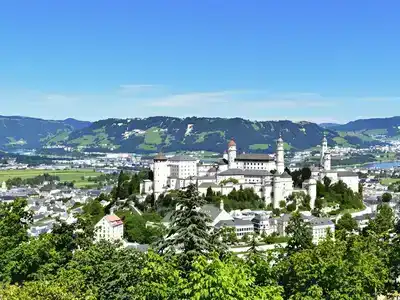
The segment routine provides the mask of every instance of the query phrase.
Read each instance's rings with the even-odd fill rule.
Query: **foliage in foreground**
[[[142,253],[132,249],[124,249],[120,245],[103,242],[93,244],[92,216],[83,215],[76,224],[70,225],[61,223],[55,227],[53,233],[43,235],[37,238],[28,238],[26,233],[29,216],[25,212],[26,201],[18,200],[11,204],[0,204],[0,238],[2,242],[0,256],[0,299],[76,299],[218,299],[357,299],[375,299],[380,295],[394,294],[400,290],[396,280],[400,274],[400,224],[395,225],[392,209],[385,204],[380,207],[378,214],[362,232],[358,230],[350,216],[344,216],[335,239],[330,237],[316,245],[312,244],[309,229],[297,214],[293,215],[286,230],[290,236],[287,248],[279,248],[266,253],[260,251],[254,238],[247,256],[240,258],[226,251],[220,236],[208,231],[207,218],[197,210],[203,204],[192,185],[187,191],[180,193],[177,200],[181,210],[173,216],[173,222],[169,230],[169,239],[155,252]],[[186,219],[191,219],[190,225]]]

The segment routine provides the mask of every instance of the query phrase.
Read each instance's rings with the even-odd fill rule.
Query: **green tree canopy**
[[[298,212],[292,213],[292,215],[285,230],[287,235],[289,236],[289,239],[287,247],[288,251],[291,252],[312,248],[313,245],[312,240],[312,232],[310,226],[306,223]]]

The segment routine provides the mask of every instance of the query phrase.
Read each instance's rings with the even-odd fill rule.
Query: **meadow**
[[[380,180],[380,182],[383,186],[384,185],[388,186],[396,182],[400,181],[400,179],[398,178],[384,178]]]
[[[0,170],[0,183],[7,180],[11,178],[19,177],[23,179],[32,178],[42,174],[47,173],[51,175],[60,177],[60,181],[74,182],[75,187],[95,186],[96,183],[88,181],[88,178],[98,176],[102,173],[96,172],[92,169],[81,169],[59,170],[45,170],[29,169],[27,170]]]

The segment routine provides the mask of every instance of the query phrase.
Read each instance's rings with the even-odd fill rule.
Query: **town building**
[[[124,228],[122,220],[118,216],[111,214],[112,215],[107,215],[102,218],[95,226],[95,241],[98,242],[101,240],[105,240],[110,242],[119,241],[123,241]]]
[[[225,227],[231,227],[235,229],[236,234],[239,239],[245,235],[249,235],[254,233],[254,226],[251,220],[242,219],[233,217],[229,213],[225,211],[223,202],[222,200],[218,208],[217,206],[211,204],[207,204],[198,209],[202,212],[205,213],[210,217],[211,221],[210,225],[213,229],[217,231]],[[170,212],[162,219],[162,224],[168,228],[171,224],[172,218],[172,212]]]
[[[315,168],[312,169],[312,175],[316,177],[314,178],[321,181],[326,177],[330,179],[332,184],[337,183],[335,182],[341,181],[345,183],[349,188],[353,190],[353,192],[358,192],[359,186],[359,177],[357,173],[347,171],[331,170],[331,153],[328,147],[328,142],[326,136],[324,136],[322,141],[322,145],[320,155],[321,156],[319,170]]]
[[[332,183],[342,181],[355,192],[358,192],[359,178],[356,172],[331,170],[331,154],[326,136],[322,140],[320,165],[312,168],[312,177],[303,183],[301,188],[294,188],[292,177],[285,170],[285,159],[284,142],[281,136],[277,140],[275,155],[265,154],[238,154],[236,142],[232,139],[228,142],[227,151],[222,158],[213,164],[201,162],[190,156],[180,155],[168,158],[161,153],[156,156],[153,163],[154,178],[153,182],[146,181],[141,184],[141,194],[147,194],[154,193],[156,200],[161,194],[171,190],[184,189],[190,184],[197,184],[200,194],[205,194],[208,188],[223,195],[227,195],[235,189],[246,188],[252,188],[257,195],[265,201],[266,206],[270,205],[274,208],[279,208],[279,203],[285,200],[294,193],[305,193],[311,197],[310,206],[314,209],[317,192],[317,181],[321,181],[326,177],[330,178]]]

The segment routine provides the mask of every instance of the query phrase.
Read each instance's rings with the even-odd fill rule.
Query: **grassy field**
[[[390,185],[393,183],[398,182],[396,181],[400,181],[400,179],[396,178],[398,179],[394,178],[384,178],[380,180],[380,183],[383,185],[389,186]]]
[[[84,169],[62,170],[34,170],[30,169],[28,170],[0,170],[0,182],[6,181],[11,178],[19,177],[23,179],[32,178],[42,174],[47,173],[54,176],[59,176],[61,181],[66,181],[71,182],[75,181],[75,187],[94,186],[97,184],[86,180],[90,177],[96,177],[102,173],[95,172],[91,169]],[[81,179],[83,175],[84,179]]]

